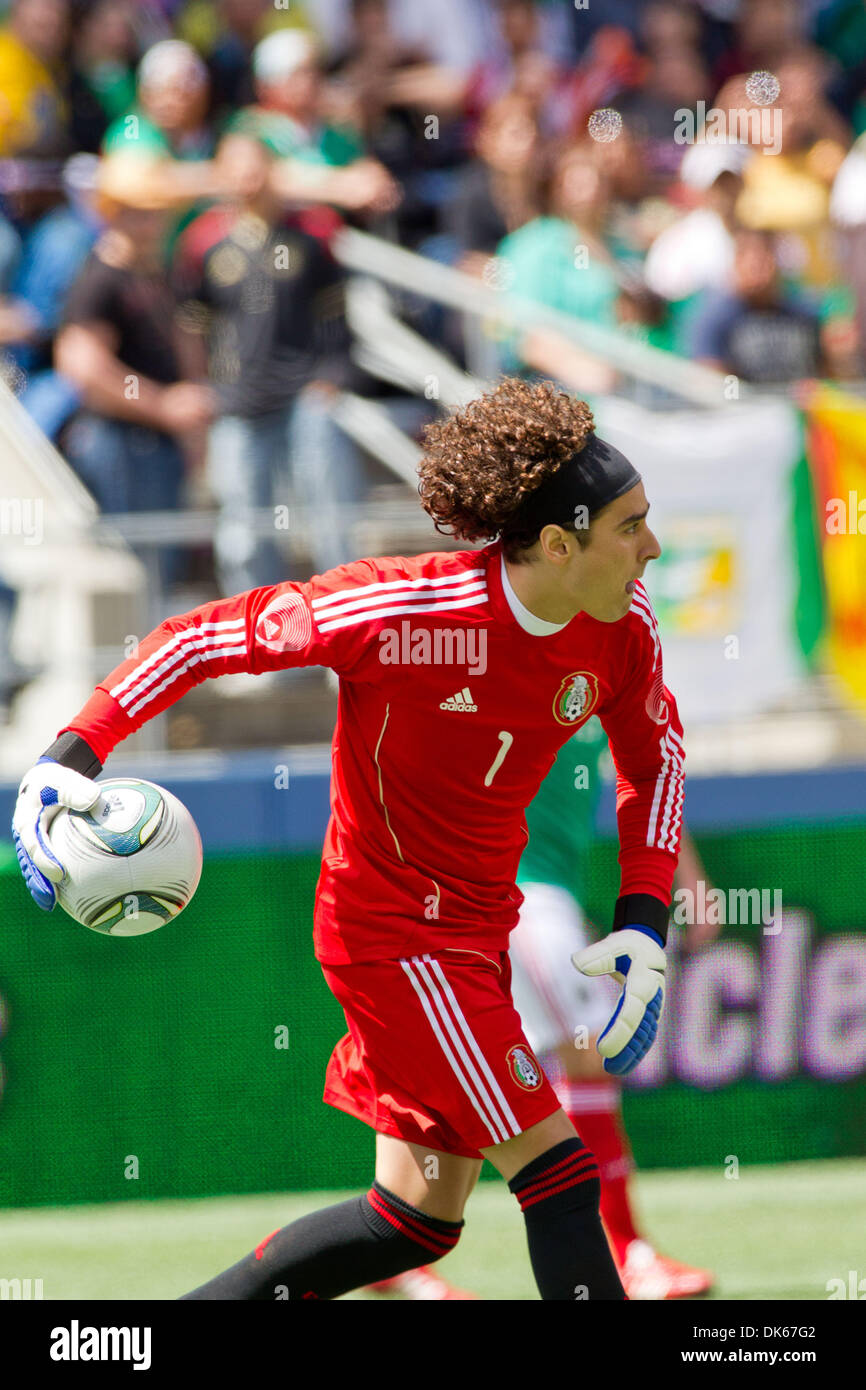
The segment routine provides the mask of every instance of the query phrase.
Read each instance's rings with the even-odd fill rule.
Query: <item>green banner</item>
[[[141,938],[112,939],[85,930],[57,911],[48,917],[31,904],[16,871],[0,874],[3,941],[0,959],[0,1052],[5,1082],[0,1105],[0,1207],[362,1185],[371,1177],[373,1140],[365,1126],[321,1104],[325,1064],[344,1022],[312,956],[310,918],[319,857],[257,855],[208,859],[196,899],[177,922]],[[866,821],[700,837],[708,879],[738,924],[722,928],[718,941],[688,960],[674,949],[664,1031],[626,1093],[626,1120],[638,1164],[645,1167],[764,1162],[866,1153],[866,918],[862,890]],[[617,884],[616,847],[602,842],[592,853],[588,907],[590,919],[606,923]],[[742,920],[746,893],[768,894],[768,922]]]

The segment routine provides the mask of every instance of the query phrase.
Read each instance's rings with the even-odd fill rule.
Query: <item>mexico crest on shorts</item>
[[[543,1074],[539,1065],[533,1055],[528,1048],[522,1045],[515,1045],[507,1052],[507,1060],[513,1079],[525,1090],[535,1090],[540,1087],[543,1079]]]
[[[560,685],[553,702],[553,712],[556,719],[561,725],[572,725],[587,717],[595,707],[598,699],[597,677],[591,672],[581,671],[567,675]]]

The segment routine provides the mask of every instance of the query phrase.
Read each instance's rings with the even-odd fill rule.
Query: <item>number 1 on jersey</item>
[[[504,760],[513,743],[513,735],[507,731],[501,731],[498,735],[501,745],[484,779],[484,784],[487,788],[491,785],[492,781]]]

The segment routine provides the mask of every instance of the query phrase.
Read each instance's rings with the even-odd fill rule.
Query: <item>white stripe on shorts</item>
[[[401,966],[413,986],[439,1044],[461,1086],[495,1144],[521,1133],[520,1127],[497,1083],[462,1013],[439,963],[428,956],[400,960]],[[467,1044],[490,1079],[502,1103],[500,1110],[467,1050]],[[439,987],[444,984],[446,995]]]

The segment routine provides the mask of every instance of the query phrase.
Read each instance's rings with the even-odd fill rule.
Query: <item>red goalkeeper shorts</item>
[[[477,1158],[481,1149],[509,1140],[556,1111],[560,1105],[527,1041],[510,993],[510,964],[506,953],[492,954],[450,949],[404,959],[323,967],[326,982],[344,1010],[349,1031],[336,1046],[328,1063],[324,1101],[364,1121],[374,1130],[439,1151]]]

